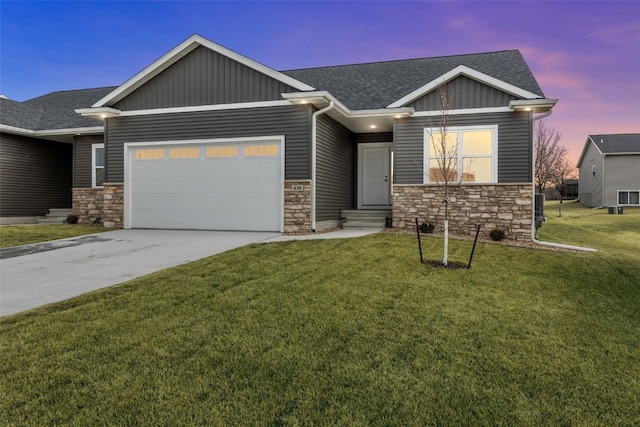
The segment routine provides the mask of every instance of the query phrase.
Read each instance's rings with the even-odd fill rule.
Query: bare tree
[[[561,217],[562,215],[562,205],[563,199],[566,194],[567,185],[566,180],[572,178],[575,173],[575,169],[569,161],[565,157],[559,164],[553,177],[552,182],[556,190],[559,194],[560,200],[558,207],[558,216]]]
[[[535,182],[537,191],[541,193],[550,185],[556,184],[563,181],[564,177],[569,173],[568,167],[567,154],[567,149],[559,143],[562,135],[555,129],[546,127],[543,119],[537,122],[535,133],[536,140],[535,145]]]
[[[446,84],[443,84],[438,87],[439,99],[439,111],[440,109],[439,122],[429,132],[429,146],[428,144],[430,164],[424,166],[429,177],[429,181],[439,184],[443,190],[443,201],[445,210],[444,221],[444,238],[443,265],[448,265],[449,208],[455,185],[460,183],[458,176],[458,156],[457,137],[448,133],[451,102],[447,96]]]

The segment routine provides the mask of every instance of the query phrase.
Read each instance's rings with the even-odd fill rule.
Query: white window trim
[[[639,204],[630,204],[632,203],[620,204],[619,202],[620,198],[619,197],[620,193],[628,193],[627,198],[628,202],[630,199],[630,195],[629,193],[634,192],[640,192],[640,190],[617,190],[617,194],[616,201],[617,206],[640,206],[640,202]]]
[[[95,188],[104,188],[104,186],[100,186],[96,185],[96,168],[99,166],[96,166],[96,149],[100,148],[104,149],[104,144],[102,143],[100,144],[92,144],[92,169],[91,167],[92,175],[92,187]],[[105,154],[105,164],[106,162],[106,151]],[[100,167],[104,169],[104,165]]]
[[[460,147],[461,140],[460,133],[467,131],[488,130],[492,131],[492,151],[491,155],[492,167],[492,172],[491,181],[487,182],[482,181],[472,182],[461,182],[461,184],[493,184],[498,182],[498,125],[481,125],[477,126],[465,126],[447,127],[447,133],[457,133],[457,150],[458,180],[461,177],[463,165],[462,161],[463,157]],[[440,133],[441,129],[438,127],[424,128],[423,149],[423,169],[426,171],[430,163],[429,144],[429,136],[434,133]],[[429,177],[429,173],[423,173],[423,184],[431,183]]]

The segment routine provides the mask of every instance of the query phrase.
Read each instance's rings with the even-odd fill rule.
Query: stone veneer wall
[[[311,180],[287,180],[284,184],[284,232],[290,234],[298,234],[311,233]],[[297,188],[294,190],[294,185]]]
[[[88,224],[99,223],[102,221],[104,200],[103,193],[103,189],[93,188],[72,188],[72,209],[74,214],[78,216],[79,220],[79,223]]]
[[[533,201],[532,184],[467,184],[454,187],[449,208],[449,229],[451,234],[475,236],[476,225],[482,224],[481,236],[488,238],[490,230],[497,228],[505,231],[507,238],[519,241],[531,241]],[[436,225],[435,233],[442,233],[444,217],[443,188],[437,185],[407,185],[395,184],[393,191],[393,228],[415,231],[415,217],[420,222],[430,222]]]
[[[104,186],[103,223],[105,227],[116,228],[123,228],[124,197],[123,188],[123,183],[105,183]]]

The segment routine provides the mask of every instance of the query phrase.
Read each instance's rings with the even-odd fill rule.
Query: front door
[[[372,143],[370,144],[359,144],[359,184],[359,208],[388,208],[391,204],[391,143]]]

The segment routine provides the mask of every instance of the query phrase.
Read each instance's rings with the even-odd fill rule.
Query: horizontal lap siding
[[[92,188],[92,144],[99,144],[104,142],[104,135],[88,135],[86,136],[76,136],[74,144],[74,167],[73,188]]]
[[[113,106],[118,109],[127,111],[132,110],[221,104],[280,100],[282,93],[293,92],[297,90],[255,70],[207,48],[200,46]]]
[[[71,208],[72,160],[72,145],[2,133],[0,137],[0,216],[42,216],[48,213],[49,208]]]
[[[160,141],[174,141],[194,139],[234,138],[285,135],[285,179],[309,179],[309,127],[311,111],[309,106],[285,106],[279,107],[198,112],[126,117],[109,119],[107,123],[107,182],[124,182],[124,143]]]
[[[530,113],[489,113],[470,115],[449,115],[449,127],[455,127],[491,125],[498,125],[498,183],[510,183],[531,182],[531,158],[532,144],[531,127],[532,123]],[[437,127],[438,123],[438,117],[419,117],[408,119],[399,119],[396,124],[396,138],[394,142],[395,174],[395,183],[402,184],[423,183],[423,177],[422,171],[423,163],[424,128]]]
[[[317,221],[330,220],[340,220],[340,210],[354,207],[354,163],[353,134],[348,130],[327,116],[322,115],[317,118],[317,152],[316,217]]]

